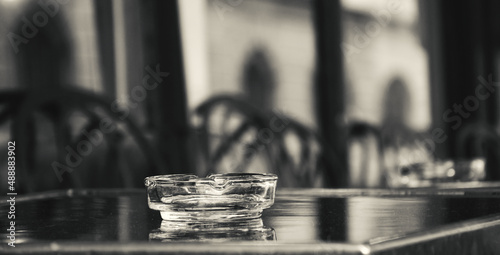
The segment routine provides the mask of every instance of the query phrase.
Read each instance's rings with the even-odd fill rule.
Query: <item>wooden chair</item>
[[[330,186],[336,172],[344,170],[335,154],[323,141],[316,132],[289,117],[275,111],[263,111],[248,103],[244,99],[233,96],[216,96],[206,101],[196,108],[193,116],[196,120],[195,131],[202,164],[198,169],[205,169],[199,175],[224,172],[269,172],[277,174],[279,178],[278,185],[285,187],[325,187]]]
[[[142,183],[142,179],[131,179],[135,176],[146,176],[153,173],[161,173],[165,170],[164,163],[153,149],[144,134],[132,121],[111,110],[112,100],[102,96],[69,87],[54,89],[39,89],[7,91],[0,93],[0,124],[10,124],[10,137],[16,144],[16,159],[17,190],[27,192],[61,188],[77,188],[98,186],[107,187],[130,187]],[[132,137],[145,158],[148,165],[143,167],[144,173],[134,173],[128,168],[119,166],[117,156],[127,137]],[[83,165],[93,168],[100,165],[102,172],[92,169],[88,172],[80,172]],[[98,137],[90,138],[92,130],[102,133],[102,141],[97,143]],[[74,119],[75,113],[85,117],[77,123]],[[40,144],[40,141],[52,141],[52,144]],[[79,155],[84,163],[78,163],[76,159]],[[110,127],[115,126],[113,130],[104,130],[105,126]],[[72,163],[70,167],[67,162],[68,157]],[[41,139],[48,136],[54,139]],[[55,147],[55,153],[49,152]]]

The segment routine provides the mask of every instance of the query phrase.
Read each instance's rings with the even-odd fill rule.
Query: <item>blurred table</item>
[[[235,240],[229,235],[201,236],[178,233],[174,235],[159,235],[162,222],[158,212],[148,209],[145,190],[75,190],[48,192],[29,195],[18,195],[16,199],[16,248],[7,246],[8,211],[10,207],[4,198],[0,203],[1,227],[3,232],[0,254],[216,254],[404,254],[494,254],[500,252],[500,183],[463,186],[451,186],[416,189],[286,189],[278,190],[275,205],[263,213],[262,224],[272,231],[272,236],[244,235]]]

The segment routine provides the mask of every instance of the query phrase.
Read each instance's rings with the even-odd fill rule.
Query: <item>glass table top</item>
[[[396,190],[332,190],[318,189],[296,190],[279,190],[273,207],[264,211],[262,218],[233,225],[220,225],[208,227],[192,226],[176,226],[162,220],[158,212],[148,209],[145,190],[73,190],[35,194],[16,197],[16,247],[11,249],[5,245],[9,240],[3,237],[3,252],[20,252],[24,249],[75,252],[82,249],[115,249],[129,251],[136,249],[163,252],[184,250],[195,253],[231,249],[235,251],[248,250],[258,253],[277,250],[285,253],[331,251],[340,251],[349,254],[366,254],[374,252],[388,245],[394,248],[421,242],[460,235],[462,239],[465,233],[476,233],[471,238],[480,237],[482,241],[490,232],[496,234],[500,233],[500,189],[489,188],[485,189],[455,190],[418,189]],[[0,215],[7,215],[10,206],[3,201],[0,205]],[[192,248],[185,244],[195,242],[204,245],[206,249]],[[1,220],[1,228],[8,229],[8,221]]]

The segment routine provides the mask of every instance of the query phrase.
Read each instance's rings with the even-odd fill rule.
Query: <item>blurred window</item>
[[[385,110],[386,100],[395,97],[401,97],[401,94],[389,94],[391,84],[396,80],[401,83],[408,97],[405,101],[401,102],[401,107],[405,109],[401,121],[415,131],[425,131],[430,127],[431,121],[429,76],[428,72],[427,51],[423,46],[420,34],[419,8],[417,0],[342,0],[343,14],[343,41],[341,45],[344,57],[346,91],[346,118],[350,121],[361,121],[377,126],[381,126],[385,115],[390,114]],[[399,107],[394,105],[390,107]]]
[[[186,69],[188,100],[191,109],[212,96],[223,94],[245,96],[252,103],[268,110],[277,109],[290,115],[312,127],[316,125],[314,110],[313,91],[315,55],[314,30],[312,16],[311,1],[219,0],[208,0],[206,1],[179,1],[182,25],[182,31]]]

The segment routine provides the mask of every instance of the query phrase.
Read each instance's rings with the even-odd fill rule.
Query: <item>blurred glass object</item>
[[[484,158],[477,158],[469,160],[451,160],[415,163],[399,166],[397,172],[389,175],[389,183],[391,187],[423,187],[437,185],[441,183],[466,182],[471,182],[484,181],[486,174],[485,167],[486,163]]]

